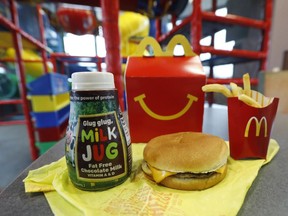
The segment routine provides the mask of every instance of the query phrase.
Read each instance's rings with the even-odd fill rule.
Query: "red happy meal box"
[[[277,98],[268,98],[256,91],[251,91],[252,93],[251,97],[261,104],[263,106],[260,108],[252,107],[239,100],[235,97],[228,98],[228,114],[229,136],[230,154],[232,158],[236,159],[259,158],[266,159],[270,139],[270,135],[277,110],[279,99]]]
[[[128,112],[129,125],[132,142],[146,142],[156,136],[169,133],[184,131],[193,131],[202,132],[204,104],[204,94],[200,87],[206,84],[206,77],[203,71],[202,65],[198,56],[194,54],[189,43],[185,37],[181,35],[175,35],[167,45],[165,53],[161,48],[157,41],[151,37],[144,38],[139,45],[135,55],[128,58],[125,76],[126,95]],[[185,52],[185,56],[173,56],[174,49],[177,44],[181,44]],[[154,56],[142,56],[147,46],[153,47]]]

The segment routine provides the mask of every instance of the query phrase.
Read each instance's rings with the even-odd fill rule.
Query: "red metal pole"
[[[38,3],[37,8],[37,13],[39,25],[40,33],[40,40],[46,47],[45,32],[44,25],[43,21],[42,10],[40,5]],[[46,51],[43,49],[41,49],[41,54],[43,62],[44,72],[47,73],[48,73],[47,58]]]
[[[263,51],[266,55],[267,57],[269,46],[270,35],[270,31],[272,20],[273,2],[273,0],[266,0],[265,9],[265,15],[264,19],[266,24],[266,28],[263,31],[262,49],[262,53]],[[262,70],[262,71],[266,69],[267,58],[266,58],[261,61],[260,70]]]
[[[202,19],[201,4],[201,0],[195,0],[191,3],[193,4],[193,10],[191,16],[191,41],[193,49],[194,52],[199,55],[201,50],[200,43],[202,32]]]
[[[210,59],[209,64],[210,71],[209,72],[208,78],[210,79],[214,79],[214,63],[213,59],[214,58]],[[209,106],[213,106],[212,105],[214,101],[214,94],[215,93],[211,92],[207,94],[207,99]],[[212,11],[214,15],[217,8],[217,0],[213,0],[212,3]],[[211,44],[212,47],[214,47],[215,37],[215,31],[213,28],[213,33],[211,37],[212,37]]]
[[[228,14],[224,17],[220,16],[216,16],[215,13],[211,12],[203,11],[202,14],[203,19],[207,21],[222,23],[229,24],[234,24],[244,26],[261,29],[264,29],[266,26],[265,22],[258,20],[247,18],[240,16]]]
[[[172,35],[173,35],[178,31],[182,29],[183,27],[189,23],[191,23],[191,16],[184,18],[180,24],[179,25],[175,25],[168,33],[164,34],[158,34],[160,35],[156,37],[158,42],[161,42],[165,40]],[[162,31],[160,30],[159,30],[160,32]],[[156,26],[158,29],[157,25]]]
[[[156,18],[155,21],[156,33],[155,37],[159,42],[160,37],[161,39],[162,31],[162,22],[161,18]]]
[[[50,58],[50,60],[53,65],[54,70],[58,69],[57,66],[57,61],[61,62],[63,68],[63,63],[67,62],[68,63],[72,63],[87,62],[91,62],[96,64],[97,65],[97,69],[98,71],[102,71],[101,64],[105,62],[105,59],[101,57],[97,56],[92,57],[90,56],[71,56],[67,54],[63,53],[51,53]],[[59,71],[61,71],[60,69]],[[71,59],[73,60],[70,60]],[[74,60],[75,59],[77,60]]]
[[[227,50],[218,50],[211,46],[202,46],[201,48],[201,52],[204,53],[209,53],[221,56],[228,56],[241,58],[254,59],[264,59],[268,56],[263,52],[257,51],[243,50],[239,49]]]
[[[124,109],[124,96],[123,98],[124,91],[124,87],[121,67],[120,44],[120,34],[118,25],[119,5],[119,0],[113,0],[109,1],[105,0],[101,0],[101,4],[103,19],[103,29],[104,35],[107,54],[106,57],[107,71],[112,72],[114,75],[116,88],[118,89],[119,98],[119,102],[122,109]]]
[[[56,56],[53,55],[56,53],[51,53],[50,58],[50,60],[53,66],[53,71],[57,72],[55,71],[57,71],[57,67]]]
[[[51,49],[45,46],[37,40],[27,33],[25,32],[9,20],[0,14],[0,21],[1,25],[3,25],[11,31],[15,31],[21,34],[22,37],[33,44],[39,48],[44,49],[49,52],[52,52]]]
[[[20,84],[19,88],[21,89],[21,98],[23,102],[23,108],[24,114],[26,121],[28,135],[30,143],[30,148],[32,159],[35,160],[38,156],[38,151],[35,145],[35,141],[33,125],[30,115],[29,107],[28,104],[26,88],[25,75],[24,65],[22,59],[21,50],[22,52],[22,42],[20,33],[18,31],[12,30],[13,40],[16,53],[16,57],[18,65],[18,77],[20,77]],[[9,0],[11,13],[12,17],[12,20],[15,25],[15,26],[19,27],[19,23],[17,9],[16,4],[13,0]]]
[[[173,29],[176,25],[177,18],[176,15],[172,15],[171,21]]]

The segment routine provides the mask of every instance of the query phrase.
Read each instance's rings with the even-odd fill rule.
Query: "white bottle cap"
[[[115,87],[113,74],[109,72],[76,72],[72,74],[72,89],[75,90],[91,90],[110,89],[114,89]]]

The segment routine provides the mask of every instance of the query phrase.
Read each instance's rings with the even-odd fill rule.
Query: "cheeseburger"
[[[225,178],[227,170],[227,160],[229,153],[228,148],[224,140],[219,137],[207,134],[192,132],[181,132],[177,133],[159,136],[150,140],[145,147],[143,154],[143,158],[142,169],[146,176],[157,183],[170,188],[185,190],[201,190],[212,187]]]

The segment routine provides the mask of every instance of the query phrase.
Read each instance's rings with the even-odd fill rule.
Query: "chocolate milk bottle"
[[[65,154],[69,176],[73,184],[79,189],[91,191],[104,190],[113,187],[122,183],[128,178],[131,172],[132,165],[131,144],[129,132],[128,128],[125,122],[119,106],[117,89],[115,89],[113,74],[108,72],[78,72],[72,74],[72,89],[70,95],[70,107],[69,124],[66,135]]]

